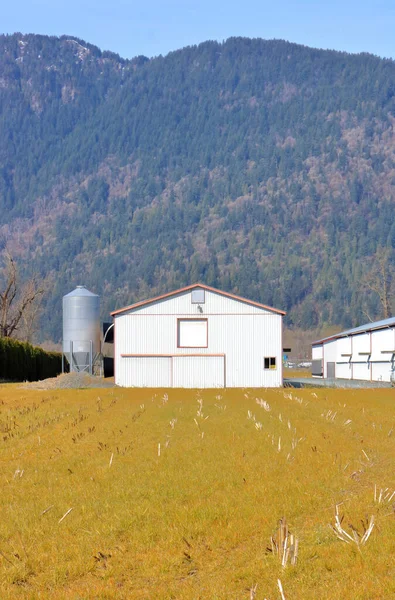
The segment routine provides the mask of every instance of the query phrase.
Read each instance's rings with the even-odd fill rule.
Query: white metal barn
[[[332,379],[337,378],[355,380],[393,382],[395,378],[395,317],[369,324],[342,332],[333,336],[314,342],[312,346],[313,376]]]
[[[200,284],[195,284],[155,298],[147,300],[113,312],[114,324],[114,357],[115,383],[119,386],[201,388],[243,387],[278,387],[282,385],[282,319],[285,312]]]

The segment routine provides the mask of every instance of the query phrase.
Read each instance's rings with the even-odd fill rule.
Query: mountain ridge
[[[43,337],[60,338],[60,297],[81,280],[103,296],[103,312],[200,280],[215,286],[288,311],[288,324],[305,328],[331,324],[347,327],[361,322],[366,311],[380,317],[380,304],[375,294],[361,289],[360,281],[374,268],[375,255],[384,247],[391,255],[395,244],[394,206],[395,158],[395,62],[365,54],[351,55],[328,50],[317,50],[283,41],[231,38],[224,43],[206,42],[151,59],[140,57],[128,61],[71,37],[0,36],[0,65],[4,80],[0,85],[0,230],[3,241],[19,256],[24,273],[34,270],[53,279],[52,295],[46,299],[47,318],[41,327]]]

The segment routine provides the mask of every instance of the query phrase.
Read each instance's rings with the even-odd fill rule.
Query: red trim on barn
[[[208,291],[219,294],[225,297],[246,303],[247,304],[273,312],[284,316],[287,312],[253,301],[252,301],[237,295],[219,290],[215,288],[202,284],[197,283],[197,284],[190,285],[179,289],[153,298],[138,302],[134,304],[117,310],[112,312],[111,315],[115,316],[124,312],[145,306],[158,301],[169,298],[178,294],[197,288],[201,288]]]

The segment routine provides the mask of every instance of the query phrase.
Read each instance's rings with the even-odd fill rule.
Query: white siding
[[[337,349],[336,358],[336,362],[340,363],[343,362],[349,362],[352,355],[352,336],[349,337],[341,338],[336,341]]]
[[[323,345],[312,346],[312,360],[319,360],[323,358]]]
[[[351,362],[346,362],[348,363],[336,363],[335,370],[335,374],[336,378],[345,379],[352,379],[352,366]]]
[[[353,336],[352,345],[352,349],[353,353],[352,358],[353,362],[366,362],[371,351],[371,335],[369,331],[364,333]]]
[[[353,363],[353,379],[359,380],[370,381],[371,377],[371,362],[367,361],[363,363]]]
[[[191,303],[191,292],[174,297],[115,316],[115,333],[114,346],[115,368],[115,380],[118,385],[138,385],[130,373],[130,358],[121,356],[131,354],[161,354],[178,361],[176,357],[192,355],[225,355],[226,369],[226,387],[278,387],[282,385],[282,315],[248,305],[206,290],[205,295],[205,304],[200,305],[204,313],[198,312],[197,305]],[[186,317],[206,318],[208,330],[208,348],[177,348],[177,319]],[[179,362],[173,369],[174,379],[170,385],[176,386],[178,380],[184,385],[190,381],[199,381],[198,376],[192,373],[203,369],[202,378],[215,386],[219,383],[220,359],[206,362],[197,360],[193,356],[191,361]],[[264,357],[276,357],[276,369],[264,370]],[[178,375],[178,366],[190,375]],[[143,375],[138,375],[136,381],[143,381]]]
[[[395,332],[395,328],[389,329],[384,329],[372,332],[372,349],[371,362],[387,362],[391,359],[391,354],[385,353],[387,352],[395,350],[395,340],[394,336]]]
[[[173,387],[190,388],[213,388],[224,387],[225,383],[225,357],[219,357],[197,356],[191,357],[186,356],[182,357],[173,357]]]
[[[352,348],[353,352],[352,357],[352,374],[354,379],[370,381],[371,377],[371,365],[370,361],[371,349],[371,335],[369,331],[361,334],[353,336],[353,341]]]
[[[352,379],[352,365],[351,361],[352,353],[353,340],[351,336],[349,337],[341,338],[336,341],[337,350],[336,355],[336,378],[347,379]]]
[[[205,290],[205,303],[201,304],[192,304],[192,290],[188,290],[172,296],[134,309],[129,313],[137,312],[141,315],[150,315],[154,314],[159,315],[176,315],[180,316],[193,314],[197,317],[209,314],[262,314],[263,312],[267,314],[277,314],[270,311],[222,295],[211,291]],[[204,311],[200,312],[198,306]]]
[[[395,350],[395,328],[393,327],[372,332],[372,353],[371,357],[372,367],[372,379],[376,381],[384,381],[389,382],[394,374],[394,361],[395,355],[390,352]]]
[[[382,381],[389,382],[395,379],[395,327],[388,327],[374,331],[358,334],[323,342],[324,372],[324,377],[328,378],[328,362],[336,362],[335,371],[336,378],[353,379],[367,381]],[[313,346],[313,358],[318,358],[318,346]]]
[[[389,361],[385,363],[372,363],[372,381],[381,381],[388,382],[392,381],[391,377],[394,377],[394,364]]]
[[[324,374],[324,378],[328,377],[327,373],[328,369],[328,363],[336,363],[337,354],[337,350],[336,341],[334,340],[324,344],[323,349]]]
[[[171,387],[171,357],[133,356],[135,357],[125,357],[117,362],[117,371],[116,376],[119,381],[122,381],[122,385],[128,387]]]

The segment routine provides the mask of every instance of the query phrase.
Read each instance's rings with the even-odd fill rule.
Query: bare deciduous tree
[[[392,310],[392,298],[394,293],[395,283],[395,270],[393,262],[391,260],[391,249],[379,248],[373,256],[369,270],[361,282],[362,291],[371,292],[379,297],[382,313],[382,318],[386,319],[391,317]],[[363,313],[368,317],[369,321],[373,321],[367,309]]]
[[[26,282],[22,284],[19,279],[17,266],[14,259],[6,249],[3,253],[3,265],[0,271],[0,337],[14,337],[17,335],[19,328],[23,325],[26,332],[30,332],[23,337],[31,337],[34,329],[34,323],[38,316],[39,312],[40,302],[45,291],[43,282],[39,281],[37,277],[33,276]]]

